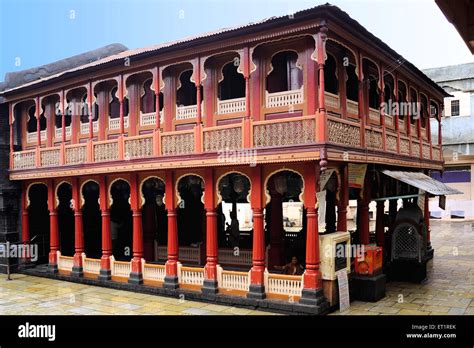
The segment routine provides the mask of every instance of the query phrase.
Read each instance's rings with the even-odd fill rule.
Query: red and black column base
[[[71,276],[76,277],[83,277],[83,267],[81,267],[73,266],[72,269]]]
[[[48,266],[48,272],[51,273],[55,274],[58,273],[58,267],[57,263],[49,263]]]
[[[247,294],[247,298],[254,299],[265,299],[265,289],[263,285],[255,284],[250,284],[248,293]]]
[[[318,308],[319,308],[321,312],[322,312],[326,311],[329,307],[329,303],[325,297],[324,294],[323,289],[304,289],[303,288],[301,297],[299,301],[299,304],[313,307]]]
[[[111,270],[107,269],[100,269],[100,270],[99,274],[98,279],[102,281],[107,281],[111,280]]]
[[[208,295],[213,295],[218,293],[218,282],[215,280],[209,279],[205,279],[203,283],[202,289],[202,293]]]
[[[168,289],[178,289],[179,285],[177,276],[165,276],[163,286],[163,288]]]
[[[140,272],[131,272],[129,276],[128,283],[135,284],[143,284],[143,274]]]

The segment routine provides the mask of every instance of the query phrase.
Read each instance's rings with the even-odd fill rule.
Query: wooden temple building
[[[445,92],[409,62],[335,6],[327,4],[296,13],[152,47],[129,50],[3,91],[8,112],[10,143],[9,179],[21,184],[21,241],[38,244],[42,255],[30,273],[48,264],[47,276],[102,285],[116,284],[133,290],[139,287],[174,297],[184,292],[194,299],[224,303],[232,303],[299,313],[325,313],[337,303],[337,270],[347,270],[352,294],[374,300],[383,296],[386,278],[399,250],[390,243],[401,212],[413,210],[424,233],[412,240],[419,248],[417,262],[423,264],[430,256],[428,196],[448,194],[448,189],[430,181],[428,172],[443,170],[440,119]],[[328,255],[322,245],[365,245],[375,260],[361,264],[356,257]],[[349,200],[357,200],[356,223],[352,229],[348,217]],[[296,256],[300,266],[291,275],[280,270]],[[369,204],[376,201],[375,234],[371,230]],[[410,271],[410,262],[394,272],[399,275]],[[430,127],[439,126],[439,137],[432,139]],[[394,105],[418,105],[406,112]]]

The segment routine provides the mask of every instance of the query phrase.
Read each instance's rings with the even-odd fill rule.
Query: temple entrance
[[[110,191],[112,202],[110,209],[111,230],[113,257],[118,261],[130,261],[132,257],[132,250],[133,228],[131,207],[129,202],[130,196],[130,186],[125,180],[119,179],[111,184]]]
[[[100,259],[102,254],[101,247],[102,226],[101,221],[101,212],[99,202],[99,185],[93,181],[87,181],[82,188],[82,196],[84,200],[84,204],[82,208],[83,220],[84,247],[84,251],[88,258]]]
[[[75,230],[74,221],[74,212],[71,205],[72,195],[72,186],[68,183],[64,182],[58,186],[57,191],[58,207],[57,205],[59,240],[59,243],[61,255],[66,256],[73,256],[75,251],[74,244],[75,237],[74,234]]]
[[[144,181],[142,185],[142,194],[144,199],[144,203],[142,207],[142,216],[144,255],[144,259],[149,262],[158,260],[158,255],[155,255],[155,244],[159,247],[167,247],[167,213],[164,201],[165,188],[165,184],[160,178],[153,177]]]
[[[268,253],[268,270],[275,270],[281,269],[285,265],[292,261],[295,256],[302,266],[305,261],[306,229],[306,216],[304,207],[300,196],[303,190],[303,179],[299,174],[294,172],[285,170],[272,175],[267,182],[266,189],[270,199],[265,208],[265,235],[266,245],[269,246]]]
[[[180,200],[178,204],[177,214],[178,236],[179,245],[184,246],[199,247],[205,239],[205,211],[202,199],[204,188],[204,182],[199,176],[193,175],[188,175],[181,178],[178,183],[178,192]]]
[[[218,233],[219,263],[223,265],[227,265],[250,268],[252,259],[252,249],[253,223],[251,207],[248,198],[251,186],[250,181],[247,177],[239,173],[230,173],[220,179],[218,185],[219,194],[221,200],[217,207]]]
[[[28,207],[29,229],[31,243],[38,246],[38,257],[37,264],[41,264],[48,263],[48,256],[50,249],[50,219],[48,205],[48,187],[44,184],[33,184],[28,191],[29,206]]]

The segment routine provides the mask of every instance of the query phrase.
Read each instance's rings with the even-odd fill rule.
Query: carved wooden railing
[[[384,115],[385,126],[386,125],[388,127],[395,127],[394,120],[393,116],[391,115]]]
[[[112,277],[124,278],[128,279],[131,271],[131,262],[121,261],[116,261],[113,256],[110,256],[110,260],[111,274]]]
[[[156,112],[152,112],[148,113],[140,113],[140,126],[144,127],[147,126],[155,126],[156,124]],[[163,116],[163,111],[160,111],[160,124],[163,124],[164,121]]]
[[[197,114],[197,105],[191,105],[189,106],[176,106],[176,115],[175,119],[178,120],[186,120],[196,118]],[[203,103],[201,103],[201,110],[203,110]]]
[[[245,112],[246,108],[246,102],[245,104],[246,98],[244,97],[242,98],[238,98],[225,100],[221,100],[217,99],[217,113],[220,114],[224,114],[241,113]]]
[[[325,104],[327,108],[338,109],[340,109],[340,100],[339,95],[334,94],[329,92],[325,92]]]
[[[315,118],[310,116],[287,118],[278,120],[266,121],[258,121],[253,123],[253,144],[255,148],[266,147],[272,147],[302,144],[310,144],[315,142]]]
[[[27,133],[27,143],[36,143],[37,141],[37,132],[29,132],[31,133]],[[40,133],[41,141],[45,141],[47,137],[46,130],[41,130]]]
[[[36,164],[35,161],[36,155],[36,151],[34,150],[26,150],[28,151],[14,152],[13,155],[13,169],[17,170],[30,169],[35,168]]]
[[[388,133],[387,131],[386,138],[386,150],[392,152],[397,152],[397,146],[398,138],[396,134],[394,133]]]
[[[73,257],[63,256],[62,256],[60,251],[57,251],[57,258],[58,266],[58,270],[63,271],[71,272],[72,271],[73,263],[74,265]]]
[[[142,261],[143,269],[142,268],[143,278],[146,283],[147,280],[155,282],[164,282],[164,279],[166,274],[165,265],[151,264],[145,263],[143,259]]]
[[[358,102],[347,99],[346,101],[346,105],[347,115],[350,117],[354,118],[358,118],[359,116]]]
[[[201,288],[203,284],[204,280],[204,268],[190,267],[186,267],[181,265],[181,263],[178,263],[178,282],[180,287],[197,288]]]
[[[381,129],[373,128],[366,128],[365,131],[365,143],[367,148],[379,150],[383,150],[383,145],[384,140],[382,136],[382,132]]]
[[[420,142],[418,141],[413,140],[411,149],[412,151],[411,155],[419,158],[421,156],[420,151]]]
[[[58,166],[59,166],[60,162],[60,150],[57,146],[56,148],[50,148],[40,149],[40,161],[41,167]]]
[[[216,152],[224,150],[233,150],[242,148],[242,127],[241,123],[236,125],[232,125],[213,127],[207,127],[203,129],[203,146],[204,152]]]
[[[162,155],[180,155],[189,154],[195,152],[195,130],[186,130],[184,131],[178,131],[163,133],[161,135],[161,149]]]
[[[252,250],[245,250],[239,249],[237,253],[235,249],[218,249],[218,262],[221,264],[227,265],[252,266]]]
[[[119,151],[117,138],[113,140],[104,141],[98,142],[93,142],[93,156],[94,162],[111,161],[118,160],[119,156]]]
[[[153,135],[142,135],[140,136],[128,137],[124,138],[124,157],[127,161],[129,159],[144,158],[153,156]]]
[[[303,103],[304,99],[304,91],[302,86],[300,89],[273,93],[269,93],[268,91],[265,91],[266,101],[266,108],[274,108],[279,107],[299,104]]]
[[[59,128],[55,128],[55,139],[62,139],[62,129],[61,127]],[[65,133],[66,137],[70,137],[71,135],[71,126],[66,126],[65,129]]]
[[[378,124],[380,124],[380,111],[376,109],[370,108],[369,109],[369,119],[374,122]]]
[[[275,274],[269,273],[266,269],[264,276],[265,289],[267,293],[279,296],[290,297],[296,298],[301,296],[303,284],[302,280],[302,276],[283,275],[279,274]]]
[[[101,260],[99,259],[86,258],[84,253],[82,254],[83,266],[83,272],[86,273],[92,274],[99,275],[101,266]]]
[[[120,118],[109,118],[108,121],[108,129],[111,130],[116,130],[120,129]],[[123,118],[124,122],[124,127],[126,130],[129,126],[129,118],[130,117],[126,116]]]
[[[341,119],[336,117],[328,116],[328,141],[330,142],[342,144],[347,145],[353,147],[361,147],[361,138],[360,125],[359,123]]]
[[[85,134],[89,134],[89,122],[84,122],[86,123],[80,123],[80,134],[84,135]],[[94,121],[92,122],[93,126],[93,132],[96,133],[98,132],[99,124],[98,126],[98,121]]]
[[[243,294],[249,291],[250,279],[250,271],[246,272],[241,272],[224,270],[219,265],[217,268],[217,280],[219,289],[224,291],[235,291],[239,292]]]
[[[410,155],[409,144],[409,140],[408,138],[404,136],[400,136],[400,153],[404,155]]]
[[[65,163],[66,165],[70,165],[81,164],[86,163],[87,159],[87,145],[85,144],[76,144],[74,145],[66,145],[65,148]]]

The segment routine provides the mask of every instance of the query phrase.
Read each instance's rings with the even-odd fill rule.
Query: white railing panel
[[[301,89],[272,93],[268,93],[268,91],[265,91],[266,95],[266,108],[272,108],[285,106],[299,104],[303,103],[304,98],[303,87],[299,88]]]
[[[246,108],[246,98],[244,97],[242,98],[237,98],[225,100],[217,100],[218,112],[218,114],[225,114],[236,113],[245,112]]]

